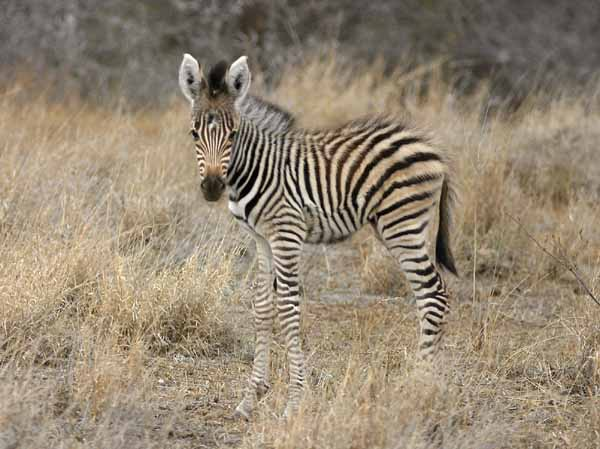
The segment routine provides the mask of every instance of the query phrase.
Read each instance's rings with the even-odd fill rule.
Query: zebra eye
[[[237,134],[237,130],[235,129],[233,129],[229,134],[229,141],[232,142]]]
[[[192,129],[191,128],[190,133],[192,136],[194,141],[198,141],[199,139],[199,135],[196,129]]]

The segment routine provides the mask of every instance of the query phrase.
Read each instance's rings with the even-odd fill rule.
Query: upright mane
[[[225,77],[228,68],[228,64],[224,61],[220,61],[213,66],[212,66],[208,74],[207,80],[208,84],[208,92],[209,96],[214,98],[221,94],[227,94],[227,86],[225,81]]]
[[[260,128],[271,131],[282,133],[290,130],[294,127],[295,119],[292,114],[284,109],[256,96],[248,95],[240,107],[240,113],[246,118],[250,120]]]

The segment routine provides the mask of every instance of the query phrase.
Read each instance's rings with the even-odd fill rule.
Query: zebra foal
[[[216,201],[228,189],[230,212],[256,239],[259,270],[257,292],[253,302],[256,333],[255,357],[247,391],[235,411],[238,416],[248,418],[260,397],[269,387],[270,346],[274,318],[278,317],[285,340],[289,369],[287,415],[296,411],[300,402],[305,377],[304,358],[300,343],[299,261],[303,243],[327,243],[343,239],[368,223],[399,263],[414,292],[420,321],[419,356],[424,359],[432,359],[439,347],[449,300],[438,267],[457,273],[449,244],[450,192],[448,169],[440,152],[421,135],[396,122],[380,118],[353,122],[336,129],[315,131],[292,130],[264,116],[247,101],[251,78],[246,57],[241,57],[228,67],[223,62],[214,66],[205,77],[197,61],[186,53],[180,67],[179,76],[181,90],[191,103],[192,133],[195,143],[203,194],[207,201]],[[429,254],[430,232],[435,231],[435,259]]]

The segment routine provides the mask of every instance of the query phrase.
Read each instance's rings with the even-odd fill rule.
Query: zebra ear
[[[237,106],[242,102],[248,91],[251,83],[251,74],[247,62],[247,56],[242,56],[231,65],[226,76],[226,81],[229,93],[235,98]]]
[[[183,60],[180,66],[179,73],[179,83],[181,91],[184,95],[191,103],[197,99],[198,99],[203,83],[203,76],[201,68],[197,60],[189,54],[185,53],[183,57]]]

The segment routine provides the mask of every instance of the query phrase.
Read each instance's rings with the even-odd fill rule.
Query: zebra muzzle
[[[201,182],[201,189],[206,200],[211,202],[216,201],[220,198],[225,188],[225,184],[221,178],[216,176],[208,176]]]

